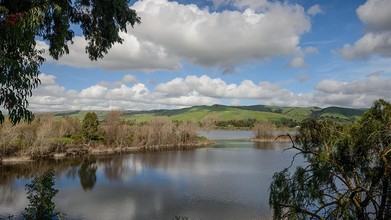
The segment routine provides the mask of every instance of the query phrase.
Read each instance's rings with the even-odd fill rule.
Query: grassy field
[[[154,120],[170,120],[183,121],[190,120],[199,122],[207,120],[223,121],[234,120],[241,120],[254,119],[258,121],[265,121],[280,122],[290,120],[297,122],[299,122],[308,117],[323,117],[330,118],[341,121],[350,121],[358,119],[366,111],[362,109],[354,109],[335,107],[322,108],[314,107],[285,107],[258,105],[250,106],[235,106],[213,105],[211,106],[196,106],[188,108],[167,110],[137,111],[124,111],[124,119],[128,121],[133,121],[142,122]],[[67,112],[56,112],[51,114],[60,117],[72,116],[82,120],[87,111],[69,111]],[[107,111],[95,111],[95,112],[100,120],[104,120]]]

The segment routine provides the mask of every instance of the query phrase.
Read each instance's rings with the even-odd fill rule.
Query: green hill
[[[339,119],[352,121],[357,119],[361,117],[365,111],[364,109],[356,109],[337,107],[326,107],[328,108],[321,109],[312,113],[312,116],[319,117],[325,117]]]
[[[353,121],[362,116],[365,110],[361,109],[356,109],[336,107],[321,108],[317,107],[284,107],[260,105],[244,106],[235,106],[214,105],[210,106],[197,106],[179,109],[165,109],[146,111],[124,111],[124,118],[129,121],[134,120],[140,122],[158,119],[164,119],[181,121],[190,120],[197,121],[212,120],[219,121],[242,120],[254,119],[260,121],[286,122],[290,121],[299,122],[308,117],[322,117],[329,118],[341,121]],[[55,112],[54,115],[60,117],[73,116],[82,119],[87,111],[65,111],[63,112]],[[95,111],[100,119],[104,120],[107,111]]]

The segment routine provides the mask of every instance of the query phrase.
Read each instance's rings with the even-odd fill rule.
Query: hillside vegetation
[[[241,106],[211,105],[213,106],[197,106],[186,108],[169,110],[168,109],[145,111],[125,111],[123,116],[124,120],[129,121],[145,122],[155,120],[169,119],[175,121],[194,121],[198,122],[213,121],[253,120],[262,121],[268,121],[278,123],[286,123],[288,124],[301,122],[303,119],[311,117],[328,118],[343,122],[354,121],[362,116],[365,110],[366,109],[356,109],[336,107],[321,108],[317,107],[282,107],[261,105]],[[85,111],[71,111],[67,112],[57,112],[52,114],[59,117],[71,116],[82,119],[86,113]],[[103,120],[108,112],[102,111],[95,111],[99,119]]]

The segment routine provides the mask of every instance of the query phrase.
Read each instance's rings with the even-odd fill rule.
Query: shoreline
[[[125,154],[144,153],[148,152],[171,151],[190,150],[204,147],[212,144],[215,142],[208,140],[204,140],[195,142],[183,144],[149,145],[151,146],[128,146],[124,147],[112,146],[107,146],[100,144],[82,144],[78,145],[68,146],[64,148],[60,151],[50,153],[46,155],[36,157],[32,156],[29,156],[27,152],[23,152],[19,155],[7,156],[0,157],[0,166],[4,164],[8,165],[26,163],[31,162],[35,162],[43,159],[47,159],[62,160],[69,158],[73,158],[89,156],[105,156]],[[291,139],[287,136],[272,136],[274,137],[251,138],[250,141],[262,143],[263,142],[276,142],[278,143],[291,142]]]
[[[25,163],[29,162],[33,162],[44,159],[48,159],[61,160],[69,158],[74,158],[88,156],[104,156],[125,154],[144,153],[148,152],[171,151],[191,150],[194,149],[201,148],[214,143],[215,142],[209,141],[202,141],[191,143],[181,144],[153,145],[149,146],[115,147],[110,147],[102,145],[95,145],[89,146],[84,144],[79,146],[70,147],[62,152],[54,152],[48,155],[34,158],[34,157],[23,154],[0,158],[0,166],[4,164],[8,165]]]

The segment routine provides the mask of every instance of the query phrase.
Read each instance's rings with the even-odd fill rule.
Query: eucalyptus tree
[[[345,125],[326,120],[309,119],[302,123],[297,137],[292,146],[304,160],[303,166],[286,168],[280,172],[275,173],[270,189],[269,203],[274,212],[274,219],[391,219],[391,104],[383,100],[377,100],[358,122],[349,125]]]
[[[135,10],[129,8],[129,0],[9,0],[0,0],[0,120],[0,124],[5,120],[1,109],[8,111],[10,121],[14,124],[23,119],[29,121],[33,120],[34,116],[28,109],[29,104],[27,99],[32,96],[32,91],[40,84],[39,69],[45,60],[42,55],[44,51],[37,48],[37,38],[49,44],[49,55],[55,59],[59,59],[63,54],[69,53],[69,46],[75,34],[70,25],[78,25],[82,31],[88,43],[85,49],[92,61],[104,56],[115,42],[122,43],[123,39],[119,35],[119,31],[127,32],[127,23],[132,26],[136,23],[140,23],[140,19]]]

